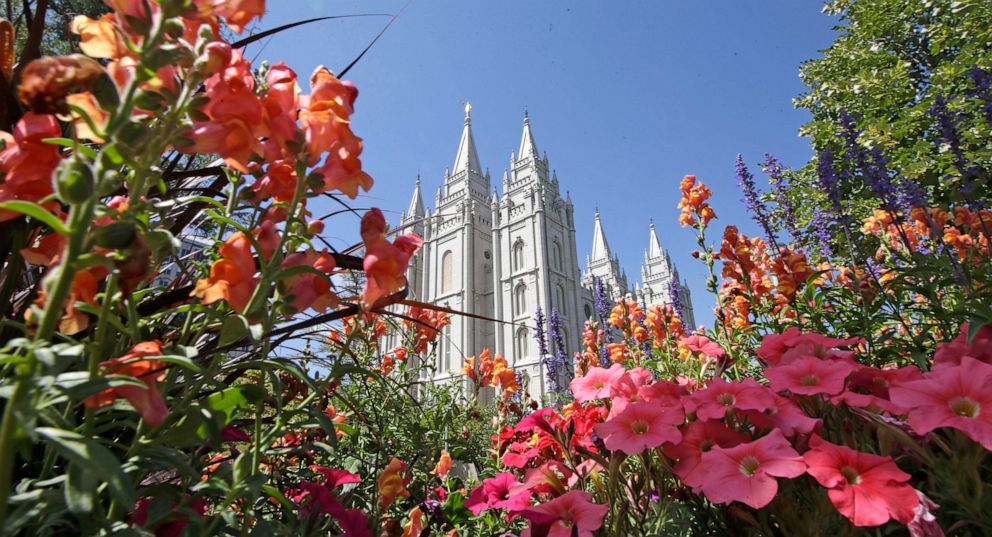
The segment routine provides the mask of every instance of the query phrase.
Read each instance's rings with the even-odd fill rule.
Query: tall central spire
[[[522,137],[518,153],[518,159],[522,160],[528,157],[532,157],[537,159],[538,153],[537,147],[531,130],[529,119],[529,115],[527,111],[525,111]]]
[[[653,259],[662,255],[663,251],[661,247],[660,242],[657,236],[654,224],[652,219],[650,225],[648,258]]]
[[[471,128],[471,115],[472,107],[471,103],[465,102],[465,116],[463,132],[461,138],[452,171],[452,175],[456,175],[460,172],[470,170],[481,174],[482,172],[480,161],[477,152]]]
[[[594,233],[592,251],[589,258],[593,261],[603,259],[609,260],[612,256],[605,235],[600,218],[600,214],[597,208],[595,215]]]

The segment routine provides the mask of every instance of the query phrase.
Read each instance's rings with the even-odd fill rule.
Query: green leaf
[[[83,466],[75,463],[69,463],[64,491],[64,498],[71,513],[78,514],[92,513],[95,503],[95,494],[100,480]]]
[[[132,484],[124,472],[121,463],[108,449],[91,439],[74,432],[55,428],[43,427],[34,429],[43,439],[48,442],[72,464],[76,464],[96,474],[98,479],[107,483],[111,493],[119,504],[130,506],[136,501],[136,494]]]
[[[12,201],[0,202],[0,209],[14,211],[31,217],[45,224],[55,231],[63,235],[69,235],[69,230],[62,221],[39,205],[35,203],[21,200],[10,200]]]
[[[220,334],[219,343],[221,347],[233,344],[247,337],[249,333],[250,324],[246,318],[240,315],[231,315],[226,318],[223,323]]]
[[[42,142],[50,144],[73,149],[90,159],[93,160],[97,157],[96,151],[90,147],[68,138],[60,137],[44,138]],[[69,105],[74,109],[78,111],[82,111],[82,109]],[[91,124],[91,128],[95,125]],[[98,132],[97,128],[94,132]]]
[[[56,385],[64,391],[68,397],[75,401],[79,401],[107,389],[123,386],[132,386],[147,389],[146,385],[141,381],[133,377],[118,375],[109,375],[90,379],[90,372],[82,371],[61,373],[56,379]]]

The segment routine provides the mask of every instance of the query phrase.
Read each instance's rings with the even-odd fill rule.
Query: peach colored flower
[[[109,405],[118,398],[125,398],[138,410],[149,425],[156,426],[163,423],[169,412],[164,399],[158,390],[157,383],[165,379],[164,362],[149,360],[138,360],[138,358],[162,355],[161,343],[157,341],[147,341],[134,346],[126,355],[99,364],[106,374],[130,376],[145,382],[146,388],[141,388],[131,385],[125,385],[107,389],[84,400],[85,407],[97,408]]]
[[[361,224],[361,233],[366,249],[363,265],[366,277],[366,283],[362,295],[362,304],[369,309],[382,298],[403,288],[407,283],[405,274],[410,258],[421,247],[422,239],[414,234],[408,234],[397,237],[392,244],[386,239],[386,223],[382,213],[378,208],[373,208],[363,216]]]
[[[212,264],[209,278],[199,280],[191,295],[200,298],[203,304],[208,305],[220,300],[225,300],[233,310],[243,313],[258,283],[255,259],[251,251],[251,242],[244,233],[238,232],[231,235],[219,249],[221,258]]]
[[[439,459],[432,472],[443,480],[451,470],[453,462],[450,455],[446,449],[442,449]]]
[[[393,456],[387,466],[380,475],[377,482],[379,497],[379,505],[381,509],[385,510],[394,503],[397,497],[409,497],[410,493],[406,487],[410,480],[410,476],[406,475],[407,465],[403,462]]]

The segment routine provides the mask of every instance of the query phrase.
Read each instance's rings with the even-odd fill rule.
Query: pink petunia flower
[[[906,366],[896,369],[880,369],[872,367],[862,366],[853,374],[849,377],[846,390],[831,398],[831,402],[835,404],[845,404],[851,407],[875,409],[880,409],[895,415],[902,415],[907,413],[909,409],[893,404],[890,400],[889,387],[894,382],[901,382],[922,379],[922,372],[915,366]]]
[[[934,365],[956,365],[960,363],[963,356],[969,356],[986,363],[992,363],[992,326],[988,325],[982,326],[975,335],[971,342],[968,341],[969,323],[964,323],[960,328],[960,333],[955,339],[938,345],[934,357]]]
[[[926,434],[938,428],[947,427],[958,429],[988,450],[992,450],[992,366],[966,355],[958,366],[940,365],[924,375],[924,379],[894,383],[890,388],[890,398],[893,403],[910,409],[908,413],[909,424],[920,435]]]
[[[738,501],[758,510],[772,501],[778,490],[777,477],[793,478],[803,474],[806,470],[806,465],[779,430],[775,431],[755,441],[727,448],[717,446],[702,454],[702,463],[707,470],[699,489],[713,503],[727,503]]]
[[[682,440],[677,444],[664,445],[665,455],[678,461],[673,468],[674,473],[688,486],[695,488],[703,484],[705,473],[705,468],[702,464],[702,454],[715,446],[725,447],[731,447],[745,442],[748,438],[744,435],[730,429],[721,421],[714,420],[702,422],[697,420],[682,428]]]
[[[591,495],[585,491],[573,490],[562,495],[552,500],[536,506],[529,510],[533,513],[550,515],[559,519],[551,525],[547,537],[593,537],[593,532],[601,527],[605,514],[609,509],[607,505],[593,503]],[[521,537],[531,537],[533,528],[529,527],[521,535]]]
[[[681,440],[681,434],[675,426],[683,423],[684,415],[681,409],[664,407],[649,403],[637,402],[629,405],[619,414],[602,423],[594,425],[594,432],[603,439],[608,449],[622,451],[628,455],[638,454],[649,448],[654,448],[666,442],[676,443]]]
[[[472,491],[464,506],[477,515],[489,508],[498,509],[506,509],[512,513],[521,511],[530,507],[531,491],[521,487],[515,475],[508,472],[504,472],[486,480]]]
[[[712,380],[706,388],[692,394],[686,405],[686,412],[690,413],[694,411],[700,420],[723,419],[728,409],[765,411],[772,409],[775,405],[772,391],[752,379],[736,382],[728,382],[720,378]]]
[[[679,341],[689,350],[693,352],[699,352],[705,356],[718,359],[726,356],[726,352],[719,345],[703,335],[694,334],[680,339]]]
[[[789,363],[790,364],[766,368],[764,374],[769,381],[772,388],[779,392],[789,391],[797,395],[836,395],[843,391],[847,377],[855,370],[855,366],[848,362],[836,360],[825,360],[812,356],[805,356]]]
[[[796,327],[791,327],[781,334],[769,334],[764,337],[757,353],[760,358],[770,365],[783,365],[802,356],[810,355],[822,358],[849,359],[854,352],[833,350],[835,347],[853,345],[862,342],[862,338],[836,339],[813,333],[804,334]]]
[[[779,429],[786,437],[791,437],[797,434],[808,434],[813,431],[822,423],[820,419],[810,418],[793,399],[774,394],[775,406],[769,410],[761,411],[744,411],[743,413],[752,424],[760,429],[770,430]]]
[[[682,396],[686,394],[685,390],[676,384],[669,381],[654,381],[653,376],[649,371],[642,367],[638,367],[622,374],[611,383],[611,404],[610,415],[615,416],[622,412],[628,404],[639,402],[653,402],[663,406],[681,407],[682,401]]]
[[[584,376],[573,379],[570,383],[570,387],[575,397],[576,401],[583,402],[607,398],[610,397],[610,390],[611,382],[624,374],[624,367],[620,364],[613,364],[609,369],[598,367],[591,367]]]
[[[828,497],[835,507],[856,526],[878,526],[886,523],[892,518],[905,525],[913,520],[915,511],[920,502],[916,489],[905,483],[912,477],[899,469],[891,458],[860,452],[847,447],[830,443],[817,436],[813,436],[810,442],[812,448],[803,455],[808,467],[807,472],[828,490]]]

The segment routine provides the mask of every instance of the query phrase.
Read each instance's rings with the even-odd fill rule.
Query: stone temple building
[[[498,192],[487,169],[481,164],[472,130],[471,105],[467,104],[463,128],[452,168],[446,169],[430,210],[426,207],[419,175],[408,209],[403,213],[401,225],[424,238],[423,247],[411,261],[408,273],[410,298],[504,322],[494,322],[455,314],[440,340],[434,382],[456,381],[465,356],[477,355],[484,347],[504,356],[520,374],[531,396],[540,401],[547,394],[546,377],[534,333],[533,315],[539,306],[546,314],[554,308],[559,312],[569,356],[580,347],[584,320],[593,317],[595,278],[601,278],[611,299],[622,297],[639,300],[644,306],[671,303],[670,282],[681,297],[688,327],[694,325],[689,291],[659,241],[652,222],[640,281],[632,290],[617,257],[611,250],[597,209],[591,251],[585,258],[585,271],[580,269],[575,227],[575,209],[569,193],[562,194],[560,182],[547,157],[539,152],[529,117],[525,112],[520,143],[502,174]]]

